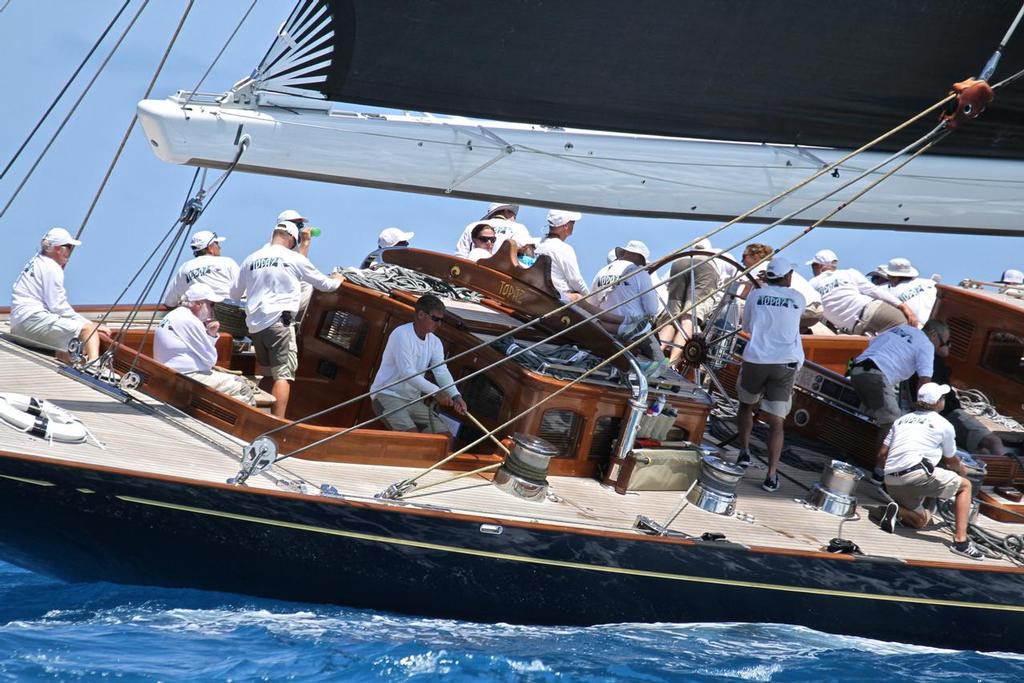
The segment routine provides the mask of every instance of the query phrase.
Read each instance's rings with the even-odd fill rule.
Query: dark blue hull
[[[776,622],[802,625],[823,631],[965,649],[1020,651],[1024,626],[1024,572],[991,567],[959,568],[744,547],[727,543],[661,539],[611,532],[591,532],[541,525],[504,525],[501,534],[481,533],[481,526],[495,520],[435,511],[405,509],[137,475],[11,455],[0,455],[0,558],[66,579],[189,587],[478,621],[541,624],[589,624],[619,622]]]

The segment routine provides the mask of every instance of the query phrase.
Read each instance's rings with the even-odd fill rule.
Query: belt
[[[880,370],[873,360],[869,358],[855,363],[851,365],[851,368],[859,367],[865,370]]]
[[[907,475],[919,469],[923,470],[927,472],[927,469],[922,462],[917,463],[917,464],[899,471],[891,473],[886,473],[886,476],[898,477]]]

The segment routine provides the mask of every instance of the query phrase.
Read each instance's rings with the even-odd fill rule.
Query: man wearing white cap
[[[221,255],[221,243],[227,239],[207,229],[195,233],[191,239],[190,246],[194,257],[180,266],[168,289],[164,302],[167,307],[172,308],[178,305],[182,295],[191,284],[200,283],[208,285],[215,293],[221,297],[218,301],[228,297],[231,289],[239,274],[239,266],[232,258]]]
[[[1019,295],[1024,284],[1024,272],[1016,269],[1008,269],[1003,271],[998,282],[1007,286],[1000,291],[1014,295]]]
[[[917,318],[919,328],[929,319],[937,297],[937,290],[935,281],[929,278],[920,278],[918,270],[912,266],[911,262],[905,258],[893,258],[884,266],[878,268],[888,279],[892,291],[900,302],[909,306]]]
[[[100,339],[96,331],[109,334],[109,328],[89,321],[74,310],[68,301],[64,285],[64,269],[74,248],[81,244],[63,228],[55,227],[48,231],[41,240],[40,251],[32,257],[22,270],[13,285],[10,318],[11,331],[13,335],[58,351],[58,358],[67,358],[68,344],[76,338],[84,342],[83,354],[88,361],[98,358]]]
[[[378,248],[369,254],[365,258],[360,267],[363,269],[374,268],[380,263],[379,258],[382,250],[387,248],[408,246],[415,233],[411,231],[407,232],[395,227],[389,227],[384,229],[379,233],[378,242]]]
[[[954,541],[949,547],[952,553],[974,560],[983,560],[984,556],[967,537],[967,529],[971,506],[971,484],[966,475],[966,468],[956,455],[954,427],[938,413],[944,405],[944,397],[950,390],[949,386],[926,382],[918,389],[916,410],[898,419],[891,427],[878,454],[879,466],[884,468],[886,490],[894,501],[888,505],[880,521],[881,529],[893,534],[897,520],[913,528],[921,529],[930,521],[930,514],[923,506],[925,498],[954,499],[955,522]],[[936,468],[941,458],[948,469]]]
[[[660,311],[660,304],[650,273],[644,268],[650,255],[649,248],[641,240],[631,240],[625,246],[616,248],[617,261],[626,264],[616,283],[609,291],[600,304],[602,310],[622,317],[622,321],[618,328],[618,335],[628,341],[653,329],[653,324]],[[645,355],[657,361],[664,358],[655,336],[651,334],[648,338],[649,343],[644,343],[636,347]]]
[[[886,288],[875,286],[861,273],[853,268],[838,270],[838,256],[828,248],[819,251],[806,264],[811,266],[814,276],[808,283],[821,295],[825,319],[841,333],[854,334],[878,334],[903,323],[918,326],[917,317],[909,306],[899,301],[893,293]]]
[[[620,277],[625,270],[631,265],[630,261],[619,258],[618,253],[620,248],[616,247],[608,252],[607,264],[596,273],[591,284],[591,290],[595,291],[613,282]],[[589,301],[594,305],[599,307],[603,307],[603,303],[611,290],[610,289],[595,293],[590,297]]]
[[[673,344],[668,351],[670,365],[675,366],[682,357],[682,347],[694,334],[694,318],[702,327],[712,323],[711,317],[722,298],[719,288],[722,274],[714,262],[714,256],[709,254],[680,258],[672,263],[667,284],[668,302],[665,315],[676,317],[679,330],[673,325],[667,325],[661,329],[660,335],[662,343]],[[708,239],[702,239],[692,246],[695,251],[714,252]]]
[[[268,371],[274,381],[271,393],[275,399],[273,414],[278,417],[285,418],[290,392],[290,384],[294,379],[298,363],[296,338],[293,324],[301,303],[301,283],[306,283],[321,291],[335,291],[345,279],[339,273],[326,276],[315,267],[306,256],[296,251],[300,243],[300,231],[290,220],[276,224],[270,243],[250,255],[242,264],[239,277],[231,292],[231,298],[239,300],[246,294],[246,323],[259,364]]]
[[[155,332],[154,345],[154,359],[178,372],[227,395],[251,405],[255,404],[253,389],[242,377],[228,373],[213,371],[217,360],[216,343],[219,331],[219,322],[213,319],[213,303],[221,301],[226,297],[215,292],[208,284],[197,282],[190,285],[180,298],[181,305],[164,316]]]
[[[574,211],[550,210],[547,215],[548,234],[536,250],[536,256],[548,255],[551,260],[551,279],[563,302],[574,302],[591,292],[581,274],[575,251],[566,241],[573,233],[575,223],[581,219],[581,214]]]
[[[794,265],[784,258],[776,255],[765,270],[764,285],[748,294],[743,313],[743,327],[751,336],[743,352],[743,359],[736,387],[739,402],[738,427],[740,452],[736,463],[744,467],[750,463],[749,444],[755,408],[759,403],[770,429],[768,446],[769,456],[768,470],[762,488],[770,493],[779,489],[777,470],[784,439],[783,425],[791,407],[793,386],[797,370],[805,361],[799,330],[805,306],[804,297],[790,286]]]
[[[467,258],[474,245],[472,239],[472,231],[479,224],[486,221],[494,230],[496,239],[493,249],[495,253],[507,239],[513,239],[519,247],[530,237],[528,229],[516,220],[520,205],[498,202],[489,204],[487,211],[479,220],[468,224],[459,239],[456,248],[456,255]]]

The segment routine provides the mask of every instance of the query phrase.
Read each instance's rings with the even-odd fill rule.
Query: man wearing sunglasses
[[[427,294],[419,298],[415,306],[413,322],[396,327],[388,338],[379,369],[371,386],[373,409],[386,427],[394,431],[446,433],[448,426],[421,398],[430,394],[439,406],[461,415],[466,412],[466,405],[453,384],[452,376],[443,362],[444,354],[442,343],[435,333],[444,320],[445,306],[437,296]],[[430,367],[436,384],[426,379],[425,373]]]
[[[239,276],[239,266],[232,258],[221,255],[221,243],[227,239],[210,230],[203,230],[195,233],[191,239],[190,246],[194,257],[182,264],[176,273],[168,289],[164,302],[167,307],[172,309],[178,306],[182,296],[192,284],[206,284],[222,300],[228,297],[231,288]]]

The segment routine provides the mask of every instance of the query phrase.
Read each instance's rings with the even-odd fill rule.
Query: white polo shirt
[[[299,309],[301,297],[300,282],[306,282],[321,291],[335,291],[342,282],[330,278],[322,273],[304,256],[279,244],[268,244],[249,256],[241,266],[239,277],[231,291],[231,299],[239,300],[246,294],[246,323],[250,333],[260,332],[274,324],[286,310],[295,314]]]
[[[898,307],[900,303],[893,293],[886,288],[878,287],[872,284],[865,276],[855,269],[825,271],[809,280],[810,286],[817,291],[822,301],[824,317],[839,330],[851,330],[856,325],[863,310],[872,300],[877,299]]]
[[[382,356],[381,363],[370,389],[372,393],[379,393],[398,397],[408,401],[436,391],[440,387],[426,379],[423,373],[430,367],[442,362],[444,358],[443,346],[439,338],[430,332],[425,339],[420,339],[415,331],[413,323],[407,323],[394,329],[389,336]],[[442,364],[431,371],[435,379],[443,386],[449,386],[454,381],[446,366]],[[451,386],[444,392],[453,397],[460,395],[457,387]],[[410,378],[388,389],[379,389],[403,378]]]
[[[511,220],[494,218],[488,219],[488,223],[494,228],[496,238],[493,251],[497,251],[504,241],[512,238],[521,247],[530,236],[529,231],[523,224]],[[474,221],[466,226],[456,245],[456,255],[467,257],[473,248],[472,238],[471,234],[474,227],[484,221]]]
[[[913,311],[918,318],[921,326],[929,319],[937,298],[937,289],[936,284],[932,279],[916,278],[898,284],[891,287],[893,293],[901,303],[907,304]]]
[[[64,285],[64,270],[54,259],[37,253],[25,265],[12,287],[12,304],[10,314],[11,327],[19,326],[33,314],[42,311],[46,311],[62,317],[70,318],[85,324],[88,320],[77,313],[68,301]]]
[[[602,267],[597,273],[592,281],[591,290],[595,290],[614,281],[632,264],[628,261],[618,259]],[[595,305],[600,306],[611,290],[607,290],[595,295],[589,300]]]
[[[800,322],[805,306],[803,296],[792,287],[764,286],[750,292],[745,303],[743,313],[743,328],[749,332],[750,339],[743,351],[743,361],[761,364],[803,364],[804,356],[800,333]]]
[[[918,410],[898,418],[892,426],[884,441],[889,450],[885,466],[886,473],[894,473],[916,465],[924,458],[936,465],[942,457],[952,457],[956,452],[954,427],[950,422],[933,410]]]
[[[922,377],[932,377],[935,347],[924,332],[915,327],[905,324],[890,329],[880,334],[870,341],[868,347],[854,360],[857,362],[868,359],[872,360],[884,376],[888,384],[893,385],[910,377],[915,373]]]
[[[552,261],[551,272],[551,280],[563,300],[567,300],[567,292],[574,291],[584,295],[589,294],[590,291],[580,272],[575,251],[567,242],[555,237],[547,237],[540,243],[535,252],[537,256],[548,255]]]
[[[154,342],[154,359],[180,373],[198,372],[209,373],[218,360],[215,345],[217,337],[209,335],[203,323],[186,306],[180,306],[166,314],[161,321],[155,333]]]
[[[228,298],[232,287],[238,278],[239,270],[238,264],[229,257],[205,254],[186,261],[180,266],[168,289],[164,303],[169,307],[175,307],[180,303],[180,299],[189,286],[197,282],[209,285],[214,292],[223,297]]]
[[[650,274],[635,263],[625,262],[628,267],[622,272],[623,278],[609,292],[601,304],[601,308],[614,314],[621,315],[626,323],[634,323],[645,318],[654,318],[659,314],[660,308],[658,297]],[[644,292],[639,298],[627,303],[623,303],[636,296]]]

